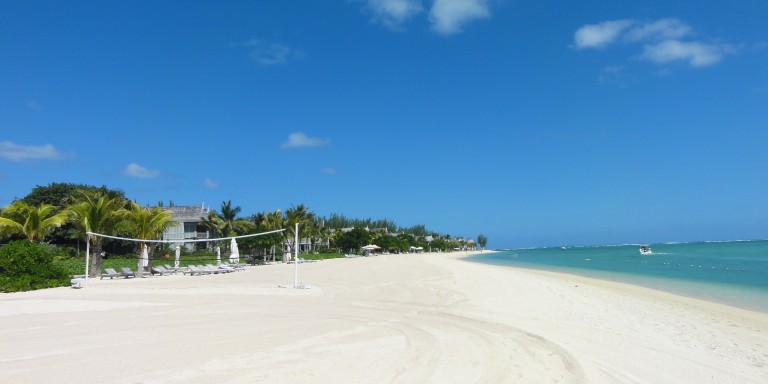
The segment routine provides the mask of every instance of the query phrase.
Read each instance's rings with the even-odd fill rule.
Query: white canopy
[[[230,262],[237,263],[239,263],[239,251],[238,246],[236,240],[232,237],[230,246],[231,248]]]
[[[148,253],[148,248],[146,244],[142,244],[141,247],[142,247],[141,256],[140,254],[141,260],[141,264],[143,267],[147,267],[149,263],[148,262],[149,258]]]

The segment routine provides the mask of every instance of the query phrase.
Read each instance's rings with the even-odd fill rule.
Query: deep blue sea
[[[753,241],[739,241],[651,244],[652,254],[641,255],[638,245],[560,247],[510,250],[500,252],[480,254],[466,259],[470,261],[501,265],[561,272],[608,280],[618,281],[763,312],[768,312],[768,240]]]

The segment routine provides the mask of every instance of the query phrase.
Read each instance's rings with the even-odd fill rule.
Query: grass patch
[[[339,253],[329,253],[307,254],[301,253],[300,252],[299,257],[304,259],[307,260],[320,260],[329,259],[342,258],[346,257],[343,254]]]

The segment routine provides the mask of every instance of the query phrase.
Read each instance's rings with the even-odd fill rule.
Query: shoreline
[[[627,280],[623,280],[619,277],[613,278],[609,276],[593,276],[591,270],[584,273],[578,273],[582,270],[566,270],[562,271],[531,267],[522,267],[514,265],[509,265],[490,263],[485,263],[481,261],[463,260],[469,262],[496,266],[545,275],[577,277],[595,281],[608,282],[624,285],[632,286],[683,297],[693,300],[697,300],[745,310],[768,314],[768,303],[762,306],[754,303],[754,300],[737,302],[736,301],[705,295],[696,296],[679,287],[700,286],[705,286],[704,283],[689,281],[681,281],[663,278],[654,278],[646,276],[637,276],[619,272],[605,273],[627,277]],[[670,283],[672,287],[667,289],[647,282],[653,280]],[[763,292],[748,288],[738,288],[726,287],[726,289],[738,289],[752,293],[759,292],[761,295]],[[474,256],[475,255],[471,255],[466,258]],[[706,286],[711,289],[712,286]]]
[[[695,302],[702,307],[722,307],[721,310],[736,310],[750,312],[768,316],[768,311],[755,308],[748,308],[730,304],[730,303],[711,300],[705,297],[698,297],[686,295],[685,293],[670,291],[625,281],[616,280],[560,271],[555,271],[543,269],[522,267],[509,265],[485,263],[477,261],[466,260],[464,259],[477,255],[474,254],[461,257],[460,260],[467,262],[512,269],[522,273],[529,273],[547,278],[558,280],[569,280],[606,287],[607,289],[634,292],[640,295],[660,296],[664,296],[663,300],[675,301],[679,300],[688,304]]]
[[[9,382],[36,383],[79,380],[85,375],[101,382],[185,383],[194,382],[248,383],[257,382],[378,382],[419,383],[430,382],[599,383],[762,383],[768,381],[768,315],[631,285],[570,275],[469,262],[461,259],[477,252],[412,254],[327,260],[299,265],[299,276],[311,289],[279,288],[293,285],[294,264],[271,264],[225,275],[148,277],[143,279],[90,281],[87,289],[58,288],[0,296],[0,364]]]

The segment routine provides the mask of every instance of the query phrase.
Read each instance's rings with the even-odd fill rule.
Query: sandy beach
[[[480,383],[768,383],[768,315],[632,286],[572,276],[478,264],[459,260],[464,253],[424,254],[329,260],[299,265],[299,276],[310,289],[293,289],[294,265],[279,264],[251,267],[246,271],[222,275],[150,277],[124,280],[91,280],[84,289],[61,288],[0,296],[0,368],[4,382],[16,383]]]

